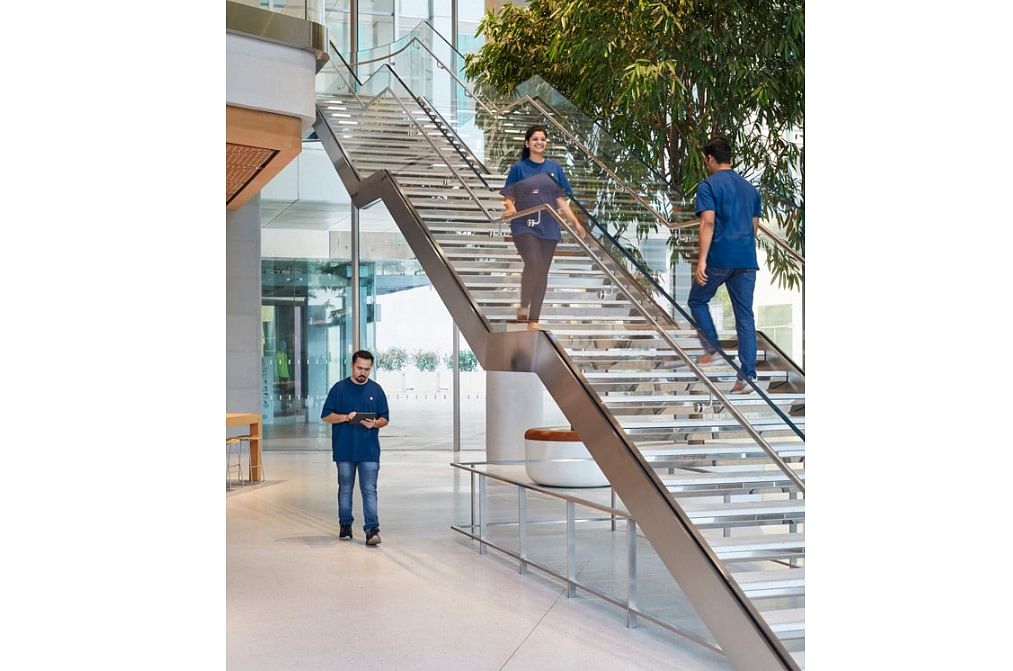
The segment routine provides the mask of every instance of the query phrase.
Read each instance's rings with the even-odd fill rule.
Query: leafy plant
[[[393,347],[378,353],[376,364],[379,369],[391,371],[399,371],[405,368],[409,360],[409,355],[407,351],[398,347]]]
[[[476,369],[478,365],[478,361],[476,355],[470,350],[460,350],[458,358],[459,363],[459,367],[462,372],[470,372]],[[448,354],[444,356],[444,364],[446,368],[453,369],[453,354]]]
[[[421,372],[435,371],[439,363],[440,358],[438,352],[429,350],[420,350],[415,351],[412,356],[412,360],[416,368]]]
[[[532,0],[526,8],[507,4],[498,13],[488,12],[478,27],[487,40],[480,52],[466,56],[466,73],[478,84],[504,94],[538,74],[593,117],[629,153],[609,155],[609,160],[638,175],[635,158],[643,159],[668,186],[671,206],[665,214],[674,217],[695,195],[697,184],[707,176],[701,148],[712,135],[723,135],[733,144],[735,170],[758,185],[763,198],[764,216],[777,224],[793,248],[804,249],[804,6],[802,0],[625,0],[605,3],[598,0]],[[789,255],[774,252],[767,261],[779,285],[798,286],[802,271]],[[684,241],[671,246],[673,255],[694,255],[696,230],[683,231]],[[646,232],[642,222],[636,221],[638,234]]]

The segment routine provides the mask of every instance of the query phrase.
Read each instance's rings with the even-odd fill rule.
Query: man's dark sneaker
[[[340,525],[339,540],[352,540],[353,537],[351,525]]]
[[[366,545],[379,545],[381,542],[381,540],[378,529],[371,529],[366,531]]]

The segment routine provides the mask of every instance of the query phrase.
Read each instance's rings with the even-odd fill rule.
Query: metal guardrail
[[[490,547],[517,560],[519,574],[527,574],[530,567],[563,581],[567,588],[566,598],[575,598],[577,588],[624,609],[627,627],[636,629],[638,618],[648,621],[718,653],[723,654],[720,648],[695,635],[641,609],[638,605],[637,572],[637,523],[628,512],[613,506],[608,506],[485,470],[479,467],[516,462],[452,462],[452,467],[471,474],[469,497],[471,505],[471,524],[451,525],[453,531],[479,542],[479,554],[487,554],[486,548]],[[621,600],[577,579],[576,523],[609,522],[612,531],[616,531],[616,519],[625,520],[627,559],[626,584],[627,599]],[[529,557],[528,526],[565,523],[566,551],[566,575],[560,573]],[[517,489],[518,522],[489,522],[489,506],[487,484],[489,479],[513,486]],[[533,522],[527,518],[527,496],[529,492],[564,501],[567,507],[564,520],[543,520]],[[518,552],[514,551],[489,539],[488,529],[493,526],[502,527],[516,526],[518,531]],[[609,516],[581,518],[576,517],[576,506],[605,513]],[[616,493],[610,488],[614,502]],[[476,515],[476,492],[478,501]]]

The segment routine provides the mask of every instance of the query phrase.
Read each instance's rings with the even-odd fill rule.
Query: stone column
[[[488,461],[525,459],[524,434],[527,429],[542,426],[543,418],[543,401],[544,387],[536,374],[525,372],[508,372],[486,371],[486,449]]]

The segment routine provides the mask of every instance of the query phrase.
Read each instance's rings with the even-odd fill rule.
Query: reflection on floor
[[[467,477],[449,467],[450,451],[393,451],[385,441],[379,483],[379,506],[383,543],[375,548],[364,546],[358,496],[354,542],[338,542],[335,505],[335,468],[326,451],[270,451],[265,454],[266,482],[227,494],[227,544],[228,668],[256,671],[262,669],[579,669],[583,671],[629,669],[730,670],[724,657],[648,623],[627,630],[623,610],[584,593],[567,600],[562,584],[535,571],[520,576],[515,562],[494,551],[482,557],[472,542],[449,529],[451,523],[463,523],[470,514]],[[596,555],[585,567],[604,576],[616,571]],[[463,453],[462,460],[480,460],[482,452]]]

